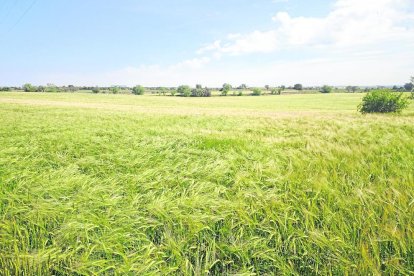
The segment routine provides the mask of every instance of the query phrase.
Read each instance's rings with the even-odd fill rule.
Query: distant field
[[[149,274],[196,275],[335,274],[366,274],[409,275],[414,273],[414,102],[400,115],[360,115],[356,110],[363,94],[321,94],[269,96],[190,98],[148,95],[143,96],[75,93],[0,93],[0,275],[142,275]]]

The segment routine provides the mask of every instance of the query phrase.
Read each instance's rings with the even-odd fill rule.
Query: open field
[[[230,274],[258,275],[271,274],[363,274],[414,274],[414,103],[400,115],[361,115],[355,111],[364,94],[329,94],[240,97],[185,98],[179,97],[53,93],[0,93],[0,275],[82,275],[101,274],[114,275],[167,274],[177,275]]]

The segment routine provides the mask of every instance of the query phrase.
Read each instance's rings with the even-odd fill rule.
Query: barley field
[[[0,93],[0,275],[302,275],[330,274],[335,275],[414,275],[414,103],[400,115],[361,115],[356,111],[363,94],[326,94],[197,98],[69,93]]]

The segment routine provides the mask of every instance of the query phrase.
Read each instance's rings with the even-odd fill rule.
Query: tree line
[[[146,93],[152,94],[191,97],[212,97],[212,91],[217,91],[219,95],[224,96],[232,95],[233,96],[240,96],[247,95],[258,96],[266,94],[271,95],[280,95],[287,90],[300,92],[302,91],[328,93],[341,91],[350,93],[363,92],[368,92],[374,89],[382,89],[387,87],[367,87],[363,88],[356,86],[348,86],[340,88],[327,85],[317,87],[313,86],[309,87],[305,87],[299,83],[286,87],[285,85],[275,86],[266,85],[263,87],[250,87],[244,84],[234,87],[228,83],[224,83],[220,88],[208,88],[198,84],[193,88],[187,85],[181,85],[177,87],[145,87],[138,85],[133,87],[121,86],[102,87],[96,86],[77,86],[73,85],[63,86],[58,86],[53,84],[41,85],[37,86],[27,83],[20,87],[0,87],[0,91],[11,91],[22,90],[26,92],[64,92],[87,91],[94,93],[117,94],[121,93],[128,94],[142,95]],[[414,90],[414,76],[411,81],[401,86],[393,86],[391,90],[401,92]]]

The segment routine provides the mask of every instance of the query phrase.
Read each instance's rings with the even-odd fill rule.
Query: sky
[[[268,85],[275,86],[301,83],[306,86],[327,85],[403,85],[414,73],[414,0],[194,0],[10,0],[0,0],[0,86],[18,86],[28,83],[39,85],[47,84],[100,86],[119,85],[169,86],[202,84],[208,86],[220,86],[224,84],[258,86]]]

